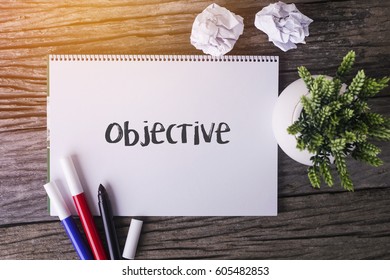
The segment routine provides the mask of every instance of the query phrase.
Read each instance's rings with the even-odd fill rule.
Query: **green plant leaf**
[[[331,140],[330,143],[330,147],[332,152],[338,152],[343,151],[346,145],[346,141],[347,142],[345,138],[336,138],[338,139]]]
[[[354,191],[354,187],[351,178],[350,180],[350,175],[347,173],[343,174],[340,174],[341,184],[345,190],[350,191]]]
[[[383,124],[385,120],[383,116],[377,113],[375,113],[369,112],[365,114],[365,119],[366,119],[365,123],[369,126],[372,126],[379,125]]]
[[[303,106],[303,110],[305,111],[308,116],[313,117],[315,113],[313,108],[311,100],[307,97],[306,96],[302,96],[301,98],[301,102]]]
[[[366,76],[365,75],[364,70],[360,70],[353,79],[352,82],[348,88],[347,92],[351,93],[353,97],[354,96],[357,96],[362,91],[365,81]]]
[[[308,89],[311,87],[314,80],[314,79],[306,67],[302,66],[298,67],[298,73],[300,78],[302,78],[306,85]]]
[[[302,130],[303,129],[300,121],[295,121],[294,123],[287,128],[287,132],[292,135],[295,135],[301,132]]]
[[[372,97],[376,95],[382,90],[386,87],[387,87],[390,80],[390,78],[388,77],[382,77],[384,78],[378,80],[373,78],[366,78],[361,91],[360,93],[360,97],[363,98]]]
[[[330,169],[329,163],[328,163],[324,161],[320,164],[320,168],[321,174],[325,182],[329,187],[333,186],[333,178]]]
[[[373,144],[366,142],[356,145],[355,149],[352,153],[352,157],[356,159],[366,163],[372,166],[377,167],[383,164],[383,161],[378,157],[377,156],[381,151],[382,150]]]
[[[355,52],[351,50],[347,54],[343,59],[340,66],[339,67],[336,74],[338,77],[342,77],[347,74],[351,70],[353,65],[355,61]]]
[[[373,138],[379,140],[385,141],[389,141],[390,139],[390,129],[387,128],[382,126],[373,126],[375,127],[370,127],[368,130],[368,135]]]
[[[313,188],[320,188],[320,174],[318,168],[314,166],[312,166],[308,168],[308,177]]]

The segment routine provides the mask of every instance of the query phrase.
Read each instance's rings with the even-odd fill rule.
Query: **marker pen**
[[[133,260],[135,257],[137,247],[140,235],[142,229],[143,221],[136,219],[132,219],[130,225],[124,248],[123,251],[123,255],[122,253],[123,258]]]
[[[64,171],[65,175],[71,194],[82,224],[85,233],[92,252],[96,260],[106,260],[107,258],[106,254],[97,230],[94,220],[87,203],[84,193],[83,189],[76,171],[71,157],[61,158],[61,164]]]
[[[98,203],[99,209],[103,223],[109,254],[111,260],[117,260],[121,259],[119,244],[117,237],[116,232],[113,216],[111,205],[108,193],[103,185],[100,184],[98,191]]]
[[[46,184],[45,183],[44,187],[50,199],[52,204],[56,210],[58,214],[60,220],[77,253],[81,260],[93,260],[93,257],[88,247],[85,243],[77,226],[67,206],[64,201],[62,196],[54,182],[50,182]]]

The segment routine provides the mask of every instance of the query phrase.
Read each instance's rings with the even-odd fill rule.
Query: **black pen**
[[[115,228],[111,206],[108,194],[104,186],[100,184],[98,191],[98,201],[99,209],[103,222],[104,229],[108,248],[111,261],[112,260],[117,260],[122,259],[121,256],[117,237]]]

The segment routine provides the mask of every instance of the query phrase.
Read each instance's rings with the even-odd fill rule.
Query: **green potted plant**
[[[353,191],[354,187],[346,166],[346,158],[350,156],[355,159],[376,167],[384,162],[377,156],[381,151],[377,146],[370,142],[372,139],[390,141],[390,118],[371,111],[367,101],[386,87],[389,81],[388,77],[377,79],[367,77],[362,69],[358,72],[349,84],[345,76],[350,72],[355,60],[355,51],[350,51],[344,58],[334,78],[327,78],[321,75],[314,78],[304,66],[298,68],[299,75],[307,87],[308,94],[300,97],[302,108],[298,119],[287,128],[287,132],[296,137],[296,147],[300,150],[305,150],[309,152],[312,165],[308,169],[308,176],[313,188],[319,188],[322,180],[330,187],[334,182],[331,170],[334,166],[340,178],[341,184],[346,190]],[[346,88],[342,89],[343,82],[347,84]]]

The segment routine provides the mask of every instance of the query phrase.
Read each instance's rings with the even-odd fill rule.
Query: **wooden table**
[[[48,216],[46,195],[42,186],[46,181],[47,164],[46,143],[46,125],[47,55],[56,53],[95,54],[202,54],[188,42],[192,24],[196,15],[213,2],[188,0],[176,1],[155,0],[107,1],[14,1],[2,0],[0,6],[0,259],[78,259],[58,219]],[[319,190],[311,189],[306,174],[306,167],[296,163],[279,150],[279,215],[275,217],[145,217],[137,255],[137,259],[192,259],[196,258],[223,259],[390,259],[390,151],[388,143],[380,143],[384,165],[378,168],[372,168],[357,162],[348,162],[356,190],[352,193],[344,191],[338,181],[333,188],[323,187]],[[280,92],[290,83],[298,78],[296,67],[306,65],[313,74],[333,75],[343,56],[352,48],[357,54],[357,69],[364,68],[368,76],[379,77],[390,74],[390,1],[367,1],[295,1],[300,11],[314,20],[311,26],[307,44],[285,53],[268,41],[266,35],[254,27],[254,15],[272,1],[217,1],[217,3],[244,17],[245,31],[230,54],[237,55],[280,55]],[[390,116],[390,98],[388,88],[371,102],[374,111]],[[123,248],[128,228],[130,217],[116,218],[121,247]],[[100,231],[102,227],[100,219],[96,218]]]

